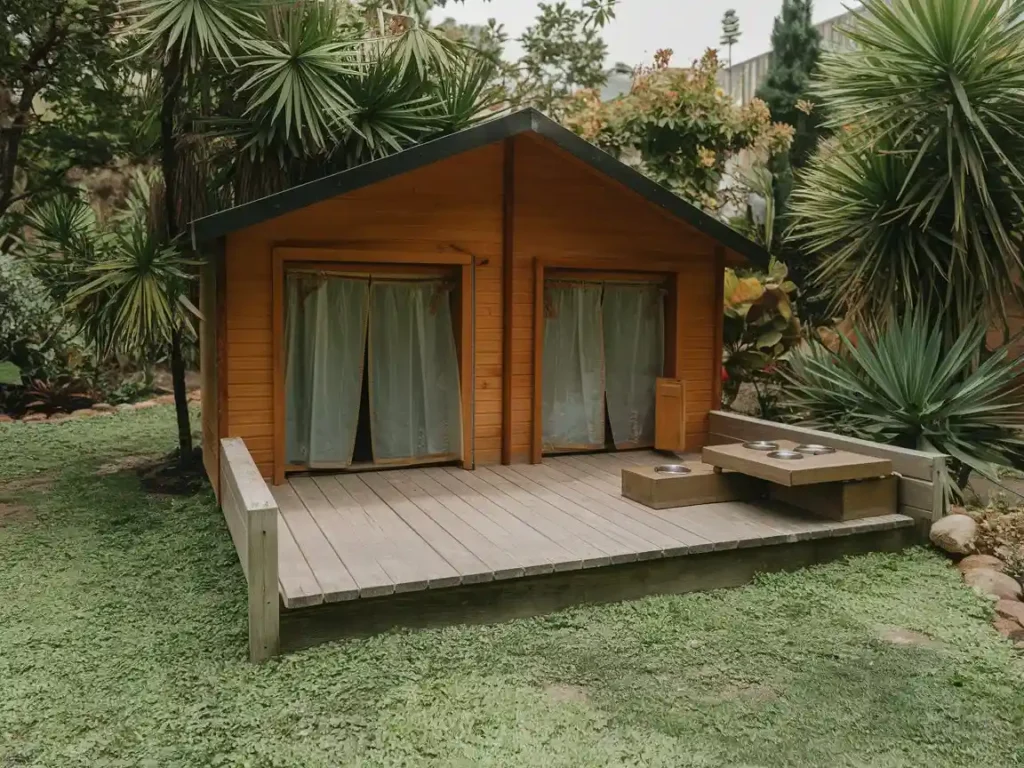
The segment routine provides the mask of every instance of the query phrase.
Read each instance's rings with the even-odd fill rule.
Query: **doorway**
[[[444,269],[348,271],[340,267],[329,270],[287,269],[284,276],[284,396],[286,468],[290,470],[363,468],[444,462],[463,456],[462,400],[452,304],[459,280]]]
[[[667,291],[663,278],[650,276],[601,278],[583,273],[563,274],[544,279],[543,366],[541,386],[542,445],[544,453],[630,449],[654,446],[656,381],[663,373],[665,362],[665,300]]]

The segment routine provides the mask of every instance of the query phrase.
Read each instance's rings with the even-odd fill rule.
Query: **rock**
[[[26,423],[41,422],[47,420],[47,415],[43,413],[30,413],[25,415],[21,420]]]
[[[964,558],[956,565],[963,574],[972,569],[985,568],[1001,572],[1005,571],[1005,563],[997,557],[985,554],[974,554]]]
[[[90,408],[75,410],[71,415],[71,417],[76,418],[86,418],[91,416],[96,415],[96,411]]]
[[[1010,638],[1013,633],[1023,630],[1017,622],[1003,618],[998,618],[994,620],[993,625],[998,632],[1005,637]]]
[[[15,421],[12,417],[6,414],[0,414],[0,423],[9,423]]]
[[[1024,603],[1014,600],[1000,599],[995,606],[995,610],[998,616],[1015,621],[1024,627]]]
[[[977,533],[977,524],[971,517],[961,514],[953,514],[945,517],[938,521],[931,527],[930,540],[937,547],[949,553],[956,554],[970,554],[974,548],[974,543]]]
[[[201,390],[193,390],[188,393],[187,398],[189,402],[201,402]]]
[[[121,403],[116,406],[116,410],[120,412],[128,411],[133,409],[133,403]]]
[[[174,404],[174,394],[165,394],[152,399],[150,402],[154,404]]]
[[[971,570],[964,574],[964,581],[976,591],[981,594],[995,597],[1001,600],[1020,600],[1022,593],[1021,585],[1014,579],[1007,575],[991,569],[979,568]]]
[[[107,403],[97,403],[91,406],[93,410],[99,412],[112,412],[116,410],[114,406]]]
[[[61,423],[67,421],[71,419],[71,415],[66,413],[55,413],[50,416],[47,420],[48,423]]]
[[[137,402],[132,404],[133,410],[138,410],[145,409],[157,406],[162,404],[155,399],[151,400]]]

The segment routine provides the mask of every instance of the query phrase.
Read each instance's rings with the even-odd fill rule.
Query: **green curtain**
[[[441,280],[411,282],[374,281],[370,288],[369,385],[371,432],[375,462],[460,456],[462,449],[461,397],[457,354],[449,303],[450,285]]]
[[[664,357],[664,296],[660,286],[648,284],[605,284],[602,312],[603,316],[607,406],[613,441],[618,448],[653,445],[655,430],[655,401],[656,379],[663,375]]]
[[[605,414],[604,407],[605,369],[602,330],[601,298],[602,288],[600,284],[573,284],[550,282],[545,287],[545,317],[542,386],[543,446],[545,450],[565,450],[599,448],[605,445]]]
[[[359,411],[366,335],[369,281],[304,273],[289,273],[286,277],[286,454],[288,463],[305,465],[313,468],[351,465]]]

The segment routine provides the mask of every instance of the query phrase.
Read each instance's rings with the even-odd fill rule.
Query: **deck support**
[[[446,626],[457,623],[482,624],[547,614],[581,604],[602,604],[660,594],[681,594],[695,591],[737,587],[749,583],[758,573],[788,571],[874,551],[898,551],[916,542],[914,527],[901,527],[776,545],[734,549],[539,576],[377,598],[363,599],[284,611],[281,617],[282,651],[289,652],[342,638],[368,636],[398,627],[419,628]]]
[[[221,506],[247,581],[249,638],[249,658],[254,662],[264,661],[280,652],[280,630],[278,580],[278,506],[240,437],[221,439],[220,470]]]

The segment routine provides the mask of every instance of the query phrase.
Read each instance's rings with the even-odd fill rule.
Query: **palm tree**
[[[454,130],[481,118],[495,99],[492,84],[493,66],[422,25],[418,5],[405,14],[377,0],[356,3],[345,0],[298,0],[268,4],[250,0],[129,0],[125,13],[131,21],[126,33],[137,37],[140,54],[151,57],[161,83],[160,126],[160,163],[165,184],[163,244],[176,246],[184,222],[206,212],[209,206],[242,202],[389,153],[442,132]],[[192,456],[184,377],[183,346],[186,324],[169,314],[170,349],[181,457]],[[171,257],[161,250],[154,263]],[[112,330],[125,331],[128,325],[113,324]]]
[[[793,196],[794,233],[808,250],[823,254],[810,279],[836,300],[837,309],[851,316],[886,317],[913,303],[928,304],[953,340],[979,316],[1005,322],[1007,299],[1024,300],[1020,233],[1024,219],[1024,30],[1019,4],[998,0],[903,0],[890,6],[883,0],[867,0],[846,33],[857,43],[857,49],[823,56],[815,91],[828,107],[829,121],[841,136],[821,149],[799,181]]]

